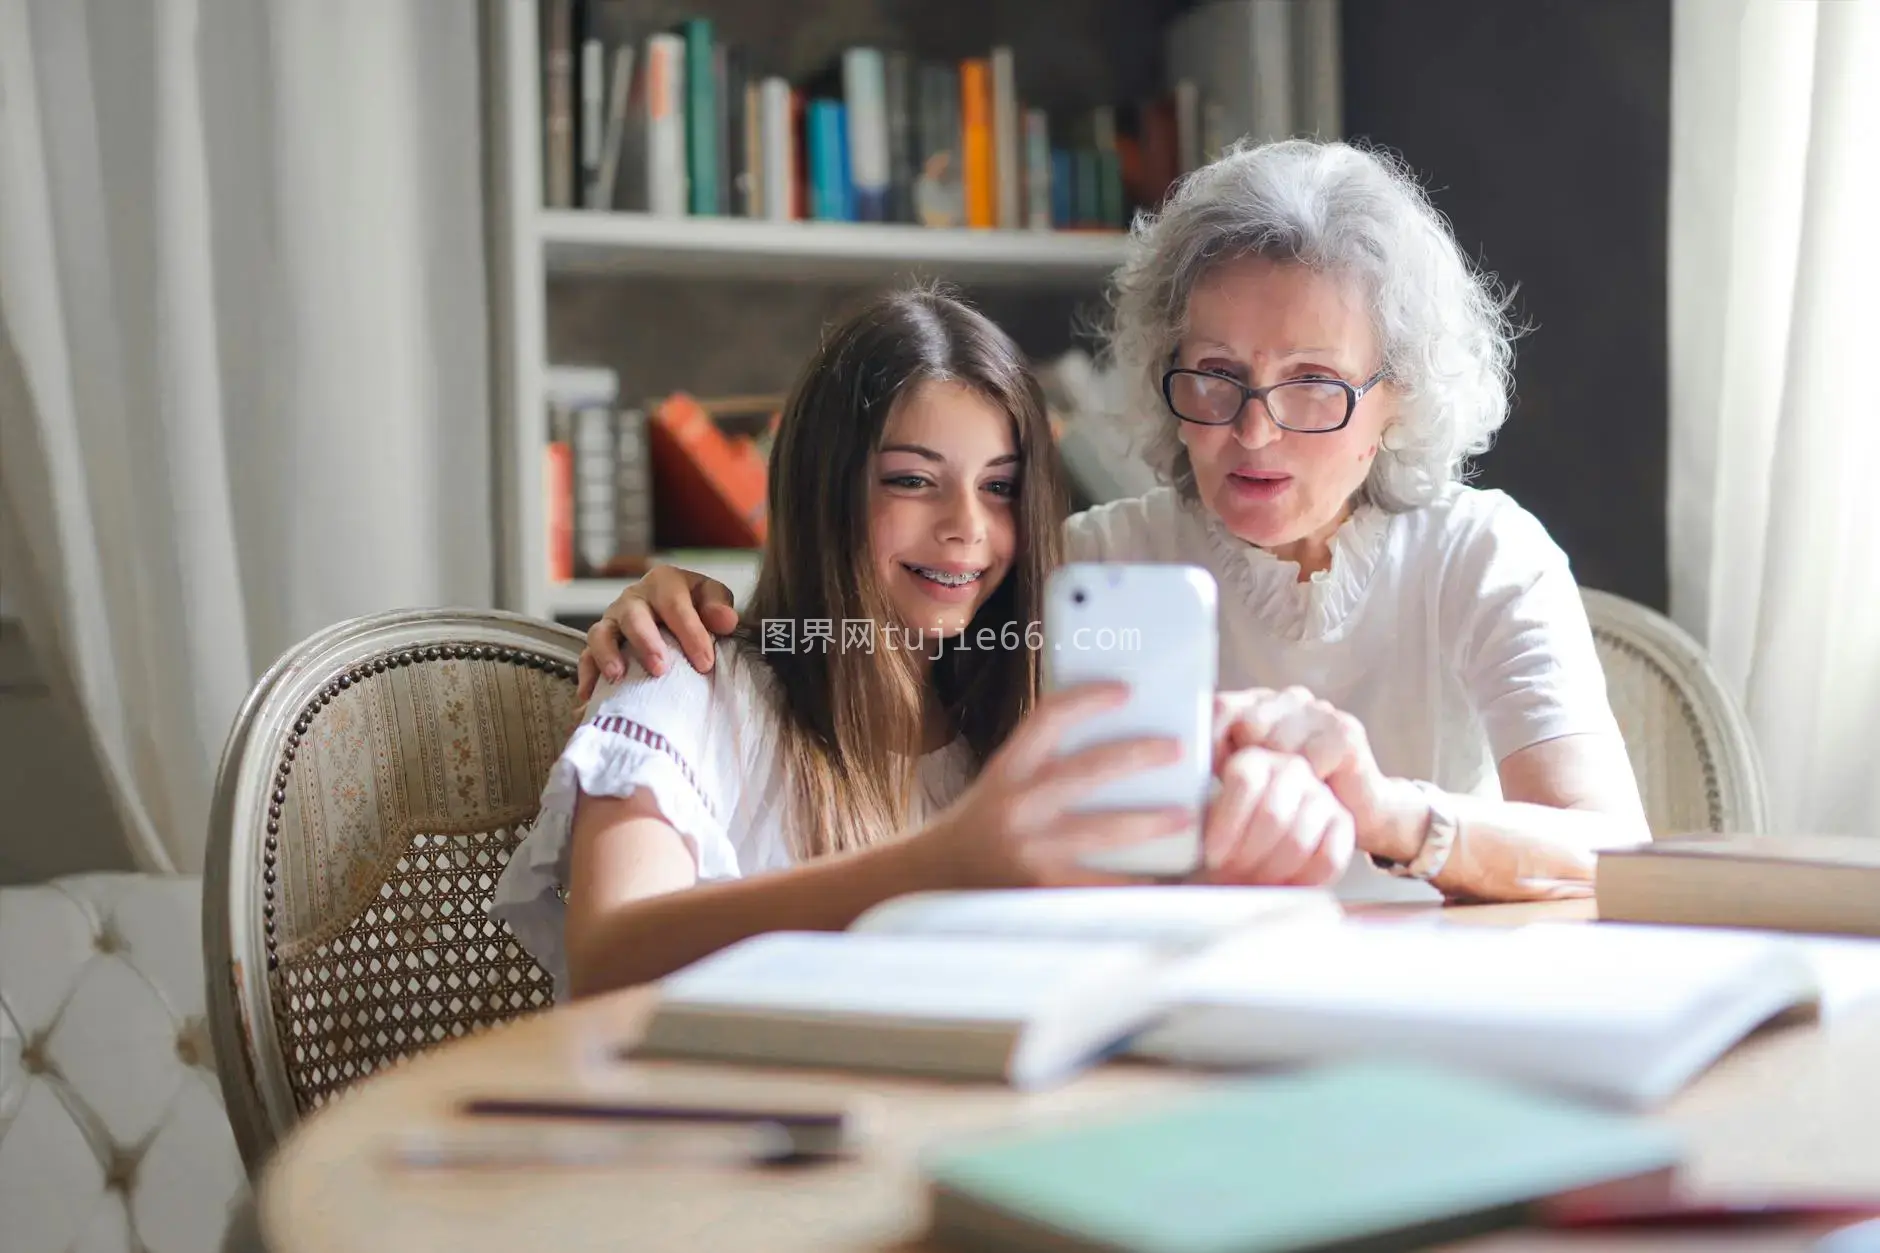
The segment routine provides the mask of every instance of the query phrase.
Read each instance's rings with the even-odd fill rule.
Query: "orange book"
[[[767,536],[767,464],[752,440],[725,434],[693,396],[676,392],[654,407],[647,426],[654,487],[655,532],[661,546],[743,548],[761,547]]]
[[[544,466],[544,498],[547,546],[547,577],[552,582],[567,582],[574,578],[574,466],[571,445],[564,440],[547,443]]]
[[[974,228],[993,228],[996,224],[997,186],[992,124],[992,85],[989,60],[967,58],[960,63],[960,95],[963,186],[967,226]]]

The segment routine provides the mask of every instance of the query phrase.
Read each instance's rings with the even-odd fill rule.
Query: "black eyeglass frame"
[[[1361,385],[1354,386],[1343,378],[1326,375],[1287,379],[1265,387],[1251,388],[1228,375],[1206,370],[1176,367],[1165,371],[1161,381],[1161,389],[1165,404],[1172,415],[1185,422],[1208,427],[1232,426],[1238,423],[1248,403],[1258,399],[1273,424],[1283,430],[1303,434],[1329,434],[1343,429],[1349,424],[1359,400],[1387,378],[1389,367],[1382,367]],[[1344,389],[1348,401],[1343,419],[1336,426],[1304,428],[1289,426],[1280,420],[1266,401],[1267,394],[1285,387],[1303,384],[1335,384]],[[1187,416],[1176,408],[1172,395],[1173,380],[1185,374],[1225,382],[1239,389],[1243,399],[1231,417],[1223,421],[1213,422]]]

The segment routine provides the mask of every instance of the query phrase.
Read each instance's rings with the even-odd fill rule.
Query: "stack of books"
[[[703,400],[679,391],[641,404],[622,405],[617,375],[603,367],[555,366],[548,371],[548,438],[545,450],[544,508],[549,581],[561,584],[577,578],[630,577],[644,574],[657,552],[678,549],[761,549],[767,538],[767,454],[782,398],[761,396]]]

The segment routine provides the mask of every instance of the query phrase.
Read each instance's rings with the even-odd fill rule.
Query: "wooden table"
[[[925,1217],[915,1158],[923,1147],[953,1134],[1027,1123],[1193,1088],[1204,1078],[1145,1065],[1109,1065],[1054,1091],[1026,1095],[995,1087],[804,1071],[615,1061],[617,1048],[636,1038],[651,1002],[646,992],[634,991],[565,1006],[440,1049],[359,1086],[304,1122],[281,1148],[260,1181],[259,1216],[270,1253],[479,1253],[574,1253],[578,1250],[776,1250],[918,1250]],[[865,1101],[878,1117],[867,1150],[852,1162],[767,1170],[728,1160],[686,1160],[650,1151],[636,1161],[579,1167],[421,1168],[400,1163],[399,1145],[425,1129],[465,1130],[451,1110],[468,1095],[687,1095],[719,1101],[824,1095]],[[1769,1030],[1740,1046],[1657,1115],[1688,1133],[1691,1177],[1699,1186],[1749,1190],[1778,1185],[1880,1191],[1880,1015],[1869,1011],[1824,1028],[1806,1024]],[[1766,1230],[1601,1237],[1599,1249],[1804,1249],[1815,1236],[1805,1232]],[[1500,925],[1590,913],[1584,904],[1447,909],[1444,920]],[[1517,1230],[1468,1243],[1469,1250],[1582,1250],[1595,1243],[1590,1237]]]

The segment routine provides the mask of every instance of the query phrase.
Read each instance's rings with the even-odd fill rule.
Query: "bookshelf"
[[[543,208],[539,0],[484,0],[489,253],[496,437],[493,461],[498,604],[530,616],[580,621],[598,616],[630,579],[550,581],[544,475],[548,286],[554,279],[674,280],[720,283],[868,284],[929,275],[976,287],[1095,294],[1125,255],[1122,234],[1096,231],[936,229],[909,225],[662,215]],[[725,581],[742,600],[755,584],[755,553],[686,551],[673,559]]]
[[[537,227],[549,275],[596,274],[802,281],[849,281],[912,273],[940,274],[964,283],[1089,286],[1102,281],[1124,258],[1124,236],[1105,232],[939,229],[908,225],[801,221],[779,222],[737,218],[674,218],[635,213],[563,210],[539,213]]]

